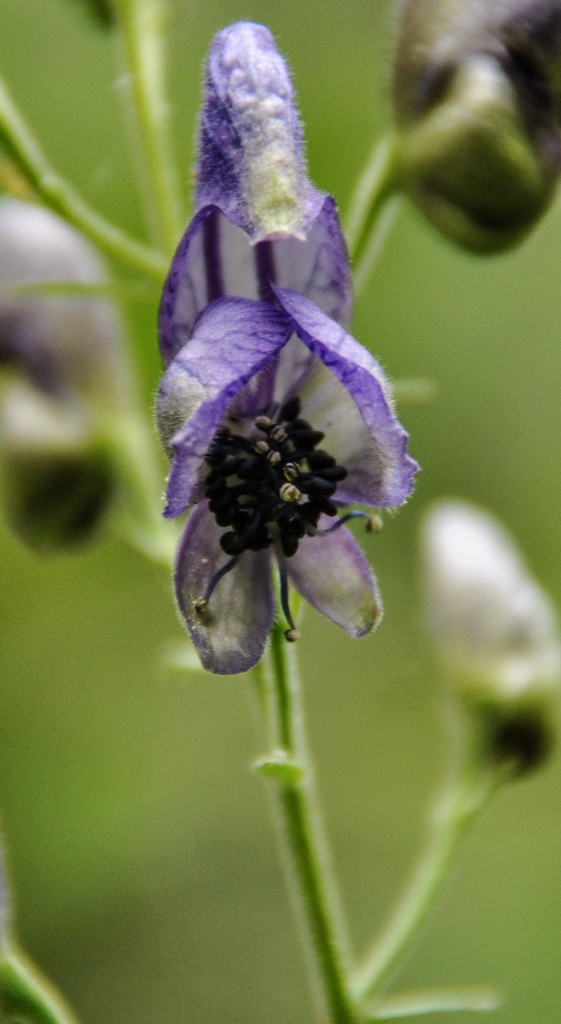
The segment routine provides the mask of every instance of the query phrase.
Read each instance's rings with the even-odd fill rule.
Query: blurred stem
[[[138,271],[162,283],[167,272],[168,262],[164,255],[136,241],[125,232],[102,217],[84,201],[74,187],[55,171],[13,100],[3,80],[0,77],[0,139],[8,147],[10,154],[45,204],[51,208],[81,231],[103,250]]]
[[[170,128],[169,107],[165,87],[165,39],[169,14],[167,0],[118,0],[119,21],[121,26],[122,48],[126,70],[125,85],[128,94],[133,126],[141,154],[141,177],[147,181],[150,211],[154,210],[156,215],[156,240],[165,245],[168,255],[172,256],[184,226],[181,193]]]
[[[60,995],[21,952],[11,942],[0,953],[0,1011],[3,1019],[23,1019],[34,1024],[76,1024],[75,1017]]]
[[[450,711],[451,765],[448,777],[433,806],[430,816],[430,833],[427,846],[415,868],[409,886],[385,930],[351,980],[351,991],[357,1002],[362,1003],[378,994],[392,976],[431,915],[442,893],[444,885],[457,861],[471,827],[501,780],[501,773],[493,769],[481,755],[481,738],[476,724],[461,717],[459,711]]]
[[[167,570],[173,570],[175,553],[180,533],[175,523],[171,523],[162,517],[161,499],[162,479],[151,427],[141,412],[129,411],[108,419],[105,426],[105,437],[122,479],[126,495],[126,510],[117,522],[117,532],[134,548],[154,562]]]
[[[345,978],[348,945],[340,913],[318,810],[312,767],[307,747],[295,648],[286,642],[282,627],[277,622],[272,631],[270,644],[265,660],[253,670],[260,735],[266,738],[270,752],[256,764],[256,770],[268,779],[276,827],[281,843],[286,877],[295,912],[304,935],[308,963],[315,992],[328,1024],[352,1024],[356,1019],[350,1001]]]
[[[349,213],[346,219],[345,231],[351,259],[354,264],[355,290],[360,291],[366,282],[382,250],[401,203],[399,177],[399,157],[397,141],[393,134],[389,134],[374,145],[366,164],[358,180],[351,202]]]
[[[488,1012],[498,1009],[502,1001],[496,990],[488,986],[471,986],[469,987],[453,987],[430,990],[422,990],[393,994],[378,1001],[366,1011],[366,1020],[376,1021],[410,1017],[434,1013],[465,1012]]]

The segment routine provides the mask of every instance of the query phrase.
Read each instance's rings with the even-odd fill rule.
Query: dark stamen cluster
[[[209,507],[219,526],[232,528],[222,535],[220,543],[226,554],[236,556],[247,550],[259,551],[279,542],[286,557],[296,554],[300,538],[315,534],[321,513],[332,517],[337,515],[337,507],[331,499],[339,482],[345,479],[347,472],[332,456],[317,447],[325,435],[299,416],[301,403],[296,395],[279,408],[272,407],[254,419],[254,429],[249,436],[234,433],[228,428],[220,429],[206,458],[211,467],[205,482]]]

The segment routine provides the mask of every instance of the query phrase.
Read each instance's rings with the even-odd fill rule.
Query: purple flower
[[[167,367],[157,399],[160,434],[172,461],[165,515],[176,518],[195,506],[186,524],[176,558],[175,581],[177,602],[205,667],[220,674],[246,671],[260,659],[275,616],[271,559],[278,564],[281,602],[288,625],[287,640],[297,639],[288,601],[289,582],[314,606],[355,637],[370,632],[380,619],[381,607],[375,581],[357,542],[343,524],[364,511],[338,512],[353,502],[374,508],[399,506],[410,494],[416,465],[406,452],[407,435],[393,413],[388,383],[377,361],[346,332],[352,298],[347,254],[333,199],[315,190],[307,178],[290,76],[267,28],[239,22],[215,36],[208,60],[197,173],[197,211],[177,250],[162,296],[160,323],[161,354]]]

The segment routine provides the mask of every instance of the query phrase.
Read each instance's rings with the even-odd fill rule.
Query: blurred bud
[[[53,213],[37,205],[12,199],[0,200],[0,370],[5,370],[0,395],[0,465],[2,480],[2,497],[9,522],[16,534],[37,553],[47,553],[88,540],[109,504],[117,482],[103,433],[113,417],[128,409],[131,391],[121,323],[113,303],[99,295],[79,294],[80,285],[99,285],[107,281],[101,262],[87,240]],[[77,293],[29,293],[26,288],[58,285],[76,285]]]
[[[423,579],[428,623],[444,665],[454,680],[455,691],[479,729],[484,757],[518,774],[540,765],[550,750],[555,730],[561,655],[557,623],[550,601],[528,572],[510,536],[492,516],[461,501],[446,501],[435,506],[426,517],[422,538],[423,552]]]
[[[81,543],[90,537],[110,502],[114,488],[114,471],[102,438],[96,434],[95,421],[78,406],[59,402],[42,394],[28,384],[19,381],[6,389],[0,411],[0,463],[2,471],[2,488],[7,517],[14,532],[36,553],[47,554]]]
[[[122,328],[114,305],[103,297],[76,295],[23,295],[16,290],[18,285],[65,282],[80,284],[103,284],[107,279],[99,258],[86,239],[51,211],[37,205],[8,198],[0,200],[0,363],[11,363],[43,392],[60,398],[77,397],[105,408],[125,404],[130,386],[125,362]]]
[[[83,0],[83,2],[93,16],[99,23],[105,27],[112,27],[115,22],[114,0]]]
[[[559,119],[561,96],[561,0],[404,0],[394,70],[394,102],[406,186],[431,221],[452,240],[476,252],[496,252],[515,244],[528,232],[550,203],[561,166],[561,139]]]

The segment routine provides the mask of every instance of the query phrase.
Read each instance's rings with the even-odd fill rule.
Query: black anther
[[[348,470],[342,466],[336,465],[332,467],[327,467],[319,471],[319,475],[325,480],[335,482],[342,482],[348,475]]]
[[[283,405],[280,410],[279,416],[281,420],[286,421],[294,420],[299,414],[301,406],[301,402],[299,396],[294,396],[286,402]]]
[[[321,449],[317,449],[308,456],[308,462],[312,470],[321,470],[328,468],[335,467],[337,461],[330,455]]]

